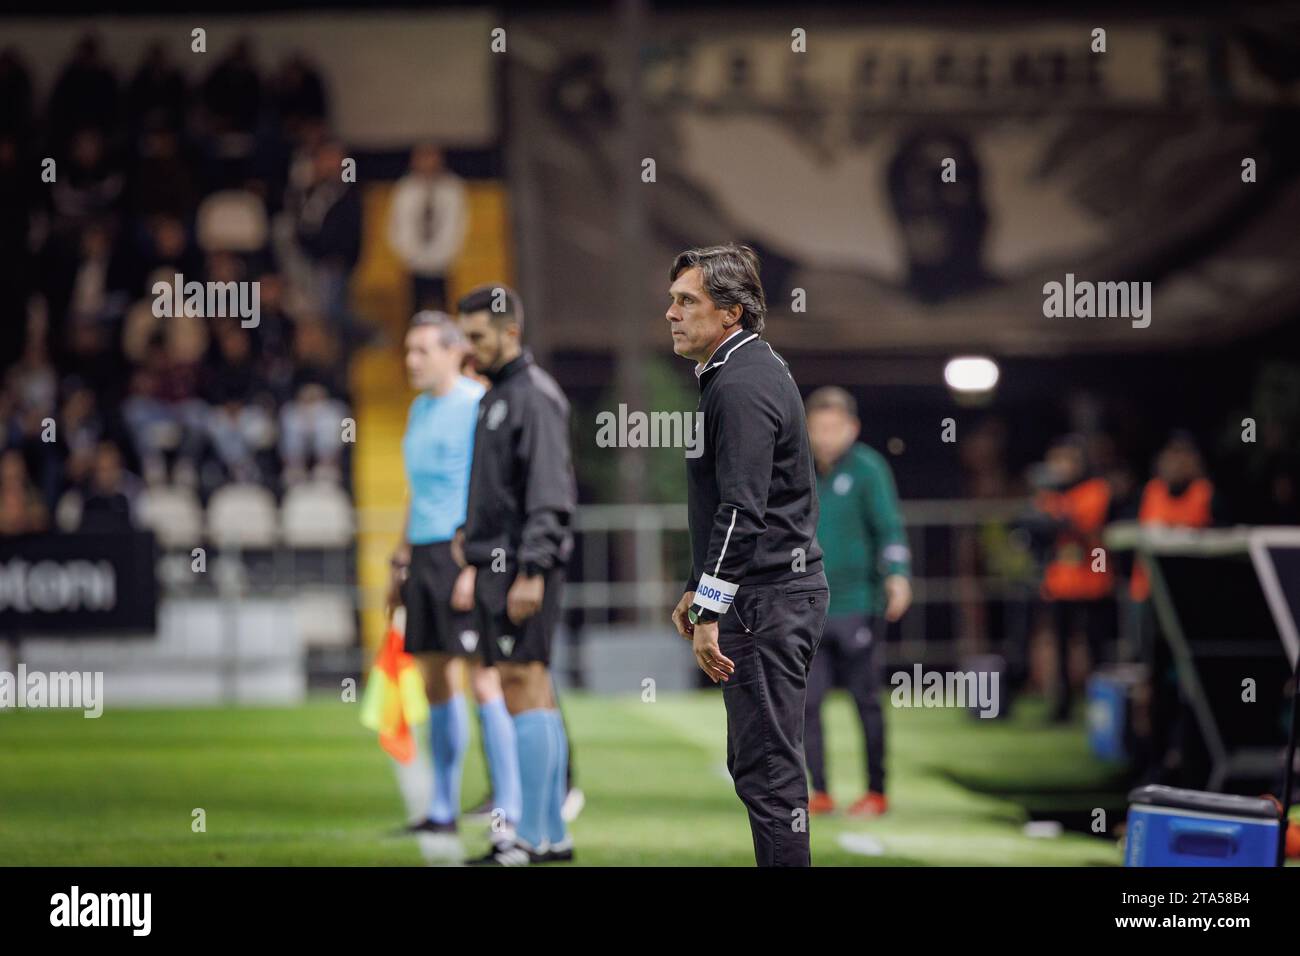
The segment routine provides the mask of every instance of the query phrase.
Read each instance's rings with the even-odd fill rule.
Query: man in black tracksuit
[[[473,290],[458,303],[459,321],[478,367],[492,382],[479,404],[465,522],[460,539],[463,564],[472,570],[473,606],[477,612],[481,648],[486,662],[499,668],[507,709],[514,719],[523,810],[516,834],[497,834],[492,852],[472,862],[482,865],[512,865],[572,860],[574,850],[561,812],[567,790],[568,741],[549,671],[552,638],[562,610],[561,594],[572,545],[571,519],[577,499],[569,441],[569,403],[552,377],[538,367],[520,342],[524,308],[512,289],[488,286]]]
[[[737,792],[748,811],[758,865],[808,866],[810,861],[803,737],[806,682],[827,614],[828,590],[815,533],[818,517],[814,469],[801,398],[786,365],[761,336],[766,308],[755,253],[744,245],[684,251],[673,263],[668,313],[675,353],[694,360],[701,391],[701,454],[688,460],[688,506],[693,562],[685,593],[671,616],[680,635],[692,641],[698,665],[716,682],[721,681],[728,720],[727,761]]]

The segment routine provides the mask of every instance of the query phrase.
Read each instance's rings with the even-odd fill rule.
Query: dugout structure
[[[1104,536],[1108,550],[1134,552],[1147,566],[1151,581],[1151,600],[1161,636],[1168,644],[1176,669],[1179,687],[1209,761],[1204,787],[1212,791],[1223,791],[1230,783],[1279,778],[1290,715],[1289,683],[1300,653],[1296,622],[1300,614],[1300,527],[1242,527],[1227,529],[1177,529],[1114,524]],[[1249,700],[1247,681],[1253,681],[1254,700]]]

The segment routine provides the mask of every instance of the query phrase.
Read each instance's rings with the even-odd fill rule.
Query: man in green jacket
[[[820,515],[817,532],[830,589],[828,617],[806,686],[805,753],[813,791],[809,804],[810,813],[831,813],[836,807],[828,791],[820,711],[825,694],[838,677],[854,700],[864,730],[868,791],[847,811],[854,816],[876,816],[886,812],[883,710],[880,701],[885,621],[898,621],[911,603],[910,556],[890,467],[880,454],[858,441],[860,427],[854,398],[842,388],[824,387],[811,394],[806,403],[809,438],[816,468]]]

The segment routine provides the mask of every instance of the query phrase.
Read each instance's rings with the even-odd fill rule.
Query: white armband
[[[703,574],[700,579],[695,591],[694,602],[723,616],[730,607],[739,586],[708,574]]]

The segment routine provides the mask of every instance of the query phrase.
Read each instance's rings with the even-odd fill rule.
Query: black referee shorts
[[[450,541],[413,545],[407,578],[400,591],[406,612],[405,650],[410,653],[424,653],[435,652],[454,655],[478,654],[480,641],[473,613],[454,611],[450,605],[451,593],[460,570],[452,556]]]
[[[562,593],[566,575],[564,567],[556,567],[546,571],[542,606],[539,611],[520,625],[511,622],[506,612],[508,591],[515,578],[515,571],[494,572],[487,568],[479,568],[476,578],[476,619],[482,639],[482,654],[487,664],[540,662],[549,667],[554,634],[562,612]]]

